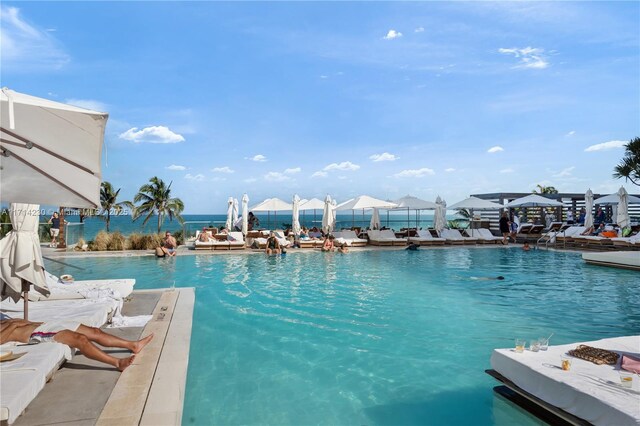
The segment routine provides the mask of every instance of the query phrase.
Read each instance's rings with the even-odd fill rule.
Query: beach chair
[[[216,243],[216,232],[211,232],[208,230],[203,231],[196,231],[196,239],[194,245],[194,250],[213,250]],[[209,233],[209,240],[204,242],[200,240],[200,235],[204,232]]]
[[[382,238],[385,238],[391,241],[393,246],[405,246],[407,243],[407,238],[398,238],[392,230],[386,229],[388,230],[383,230],[379,231]]]
[[[229,233],[228,240],[229,246],[229,250],[240,250],[245,248],[245,241],[242,232],[235,232],[235,231]]]
[[[382,236],[381,231],[375,230],[367,230],[367,234],[369,238],[369,244],[376,246],[393,246],[394,242],[391,240]]]
[[[571,226],[565,230],[557,233],[555,237],[556,244],[560,243],[564,245],[564,246],[572,244],[574,237],[579,235],[587,229],[583,226]]]
[[[285,248],[289,248],[292,244],[289,240],[284,234],[284,231],[280,230],[275,230],[277,231],[274,231],[276,237],[281,247]]]
[[[485,244],[496,244],[502,241],[502,237],[498,237],[491,234],[490,230],[483,228],[477,229],[469,229],[465,232],[471,237],[477,239],[478,243]]]
[[[432,234],[427,230],[417,230],[416,235],[408,238],[408,242],[417,244],[422,245],[445,245],[445,238],[433,237]]]
[[[94,280],[86,280],[67,282],[62,282],[57,276],[45,271],[45,278],[50,291],[49,296],[45,296],[37,292],[29,292],[29,301],[36,301],[66,300],[77,299],[83,299],[94,298],[102,292],[109,292],[120,299],[124,299],[130,295],[135,287],[136,279],[116,279]]]
[[[476,244],[479,239],[470,237],[465,237],[456,229],[443,229],[440,236],[446,239],[447,244]]]
[[[317,239],[313,238],[300,238],[298,241],[300,248],[313,248],[320,247],[322,244],[322,240]]]
[[[350,247],[359,247],[366,246],[369,240],[358,238],[354,231],[348,230],[341,230],[343,231],[334,232],[333,234],[337,241],[341,244],[345,244]]]
[[[617,237],[611,238],[612,243],[614,248],[618,249],[629,250],[640,250],[640,233],[627,237]]]

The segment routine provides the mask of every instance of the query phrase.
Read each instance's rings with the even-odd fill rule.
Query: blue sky
[[[537,184],[552,185],[564,192],[615,192],[622,182],[611,179],[612,170],[623,155],[622,145],[640,134],[640,2],[472,2],[396,3],[280,2],[276,3],[146,2],[3,2],[1,9],[2,85],[17,91],[109,112],[102,177],[121,189],[122,199],[131,199],[141,185],[154,175],[173,182],[173,194],[185,201],[186,213],[224,213],[227,198],[248,193],[252,203],[274,196],[289,200],[295,192],[303,198],[331,196],[341,201],[363,193],[388,200],[409,194],[432,200],[439,194],[451,204],[477,192],[530,192]],[[627,183],[626,189],[638,193],[637,187]]]

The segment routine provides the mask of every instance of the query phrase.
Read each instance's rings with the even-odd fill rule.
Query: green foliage
[[[636,137],[629,142],[625,147],[625,154],[620,163],[614,169],[613,177],[618,179],[623,178],[640,187],[640,137]]]
[[[184,210],[184,203],[178,198],[171,198],[171,183],[167,186],[162,179],[156,177],[152,177],[148,184],[143,185],[134,198],[134,203],[141,203],[135,207],[133,220],[137,220],[141,216],[146,215],[143,224],[147,223],[153,215],[157,215],[158,221],[157,231],[160,232],[165,215],[169,217],[169,220],[173,220],[174,215],[181,224],[185,222],[180,213]]]
[[[4,208],[0,213],[0,223],[3,225],[0,225],[0,238],[3,238],[6,234],[12,230],[12,227],[9,213],[8,209]]]
[[[101,185],[100,196],[102,209],[99,211],[98,216],[99,217],[106,222],[106,231],[109,232],[111,214],[120,214],[125,207],[133,211],[133,204],[129,201],[116,202],[121,188],[114,192],[114,189],[110,182],[104,181]]]
[[[558,194],[559,191],[554,187],[552,186],[545,186],[538,184],[536,189],[533,190],[532,193],[537,194]]]
[[[450,229],[463,229],[462,226],[462,220],[456,219],[452,219],[454,220],[448,220],[447,223],[447,227]]]

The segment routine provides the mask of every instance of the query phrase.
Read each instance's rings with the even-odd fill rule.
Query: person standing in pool
[[[510,232],[510,222],[508,216],[506,212],[504,212],[501,217],[499,221],[499,225],[500,231],[501,232],[503,236],[502,243],[504,245],[508,245],[508,240]]]

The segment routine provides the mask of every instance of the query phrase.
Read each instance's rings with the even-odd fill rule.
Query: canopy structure
[[[45,295],[49,294],[44,273],[44,267],[38,234],[38,225],[40,214],[40,206],[32,204],[11,203],[9,212],[13,229],[0,242],[0,299],[12,298],[15,302],[21,298],[21,292],[24,299],[24,318],[28,320],[28,293],[30,283],[34,286],[35,290]]]
[[[616,205],[620,202],[620,197],[618,191],[617,193],[607,195],[594,200],[594,205]],[[628,204],[640,204],[640,198],[635,196],[627,195]]]
[[[564,205],[562,203],[557,201],[546,198],[537,194],[532,194],[527,196],[513,200],[505,206],[510,208],[515,207],[561,207]]]
[[[454,204],[448,207],[448,209],[452,210],[467,209],[472,211],[495,210],[504,208],[504,206],[490,201],[481,199],[476,197],[469,197],[469,198]]]
[[[630,223],[630,220],[628,212],[628,200],[629,196],[627,192],[624,187],[620,187],[618,194],[619,198],[618,209],[616,217],[616,222],[619,227],[622,228],[628,227]]]
[[[269,198],[258,204],[249,209],[254,212],[268,212],[268,222],[270,226],[271,224],[270,214],[273,210],[274,214],[274,222],[278,223],[277,222],[277,211],[292,211],[292,205],[278,198]]]
[[[102,147],[108,114],[76,107],[20,93],[4,88],[0,93],[0,166],[2,170],[0,177],[0,202],[32,203],[81,208],[100,208],[101,161]]]
[[[585,218],[584,225],[587,229],[593,226],[594,221],[593,212],[594,199],[593,192],[589,188],[585,195]]]

